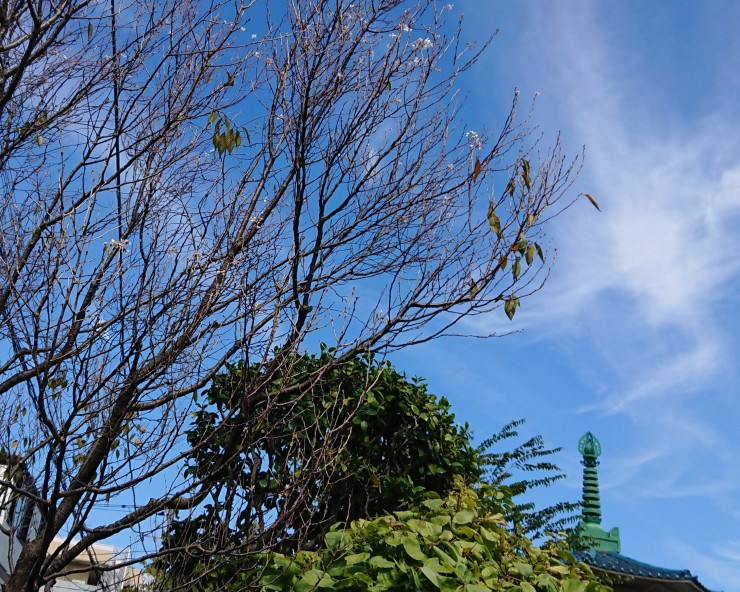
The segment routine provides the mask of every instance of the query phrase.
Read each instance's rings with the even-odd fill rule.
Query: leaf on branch
[[[528,190],[532,188],[532,181],[530,175],[530,162],[526,159],[522,159],[522,178],[525,185]]]
[[[391,92],[392,88],[390,79],[388,79],[387,83],[386,81],[385,89],[387,92]]]
[[[470,299],[475,298],[475,297],[479,291],[479,289],[477,283],[474,279],[470,279]]]
[[[517,281],[520,274],[521,268],[521,258],[517,256],[512,266],[512,274],[514,281]]]
[[[516,185],[514,177],[512,177],[507,184],[503,194],[504,198],[507,194],[513,197],[516,186]]]
[[[536,250],[536,246],[531,244],[527,247],[527,249],[525,254],[525,258],[527,265],[531,265],[533,261],[535,254]]]
[[[473,182],[476,181],[482,170],[482,166],[480,160],[476,158],[472,178]]]
[[[511,295],[506,301],[504,306],[505,312],[509,320],[513,320],[516,310],[520,303],[518,297]]]
[[[224,85],[224,87],[233,87],[235,78],[232,74],[227,71],[227,81]]]
[[[535,243],[535,247],[538,255],[542,262],[544,263],[544,257],[543,252],[539,244],[537,243]]]
[[[594,197],[590,194],[586,193],[585,196],[598,211],[600,211],[600,208],[597,202]]]
[[[93,30],[94,32],[92,21],[88,21],[87,30],[87,37],[88,43],[90,43],[92,39],[93,35]]]
[[[489,205],[487,216],[488,221],[491,229],[500,238],[502,234],[501,224],[496,212],[493,200]]]

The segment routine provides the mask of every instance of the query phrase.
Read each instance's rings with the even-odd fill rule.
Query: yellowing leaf
[[[487,217],[491,230],[497,234],[500,238],[502,232],[500,220],[496,212],[495,207],[495,203],[491,202],[488,209]]]
[[[516,309],[519,305],[519,299],[514,296],[510,296],[506,301],[504,307],[505,312],[509,320],[513,320],[514,314],[515,316]]]
[[[585,196],[591,203],[596,209],[600,211],[600,208],[597,202],[594,197],[590,194],[586,193]]]
[[[93,25],[91,21],[88,22],[87,31],[87,37],[88,43],[91,42],[93,35]]]
[[[527,265],[531,265],[533,261],[535,254],[536,249],[535,245],[530,244],[527,248],[525,255],[525,258]]]
[[[470,283],[470,299],[475,298],[479,290],[479,289],[475,280],[471,278]]]
[[[516,257],[512,267],[512,275],[515,282],[518,278],[520,274],[521,268],[521,261],[520,257]]]

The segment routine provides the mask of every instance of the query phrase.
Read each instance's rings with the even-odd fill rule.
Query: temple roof
[[[593,568],[610,574],[630,576],[636,580],[645,579],[663,581],[667,584],[664,589],[698,592],[711,592],[688,570],[680,570],[664,568],[652,565],[633,559],[612,551],[602,551],[594,549],[590,549],[586,551],[577,551],[573,553],[576,559],[585,563]],[[638,590],[638,585],[633,587]]]
[[[579,450],[583,456],[582,463],[584,467],[583,486],[583,513],[577,531],[581,544],[589,549],[573,552],[576,559],[585,563],[597,571],[614,576],[625,576],[614,588],[616,592],[711,592],[688,570],[667,569],[655,566],[621,555],[621,546],[618,527],[607,531],[601,526],[601,510],[597,469],[599,463],[597,459],[601,453],[601,444],[591,432],[587,432],[579,441]]]

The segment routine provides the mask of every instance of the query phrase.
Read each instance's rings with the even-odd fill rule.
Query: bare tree
[[[538,241],[545,221],[560,210],[574,169],[556,145],[543,151],[530,139],[527,121],[516,123],[516,106],[491,133],[470,131],[459,119],[458,78],[472,66],[481,50],[462,41],[458,27],[444,23],[446,8],[428,0],[292,0],[275,13],[251,0],[110,1],[86,0],[8,0],[0,4],[0,410],[0,445],[7,463],[21,465],[34,477],[31,485],[3,476],[0,485],[43,510],[44,525],[14,562],[6,591],[36,590],[68,571],[70,562],[96,542],[131,529],[147,530],[155,516],[198,505],[215,476],[182,475],[182,459],[204,443],[185,440],[184,430],[198,393],[230,359],[264,366],[240,392],[245,401],[276,390],[262,387],[291,374],[292,355],[322,340],[335,348],[330,367],[363,352],[382,352],[457,332],[460,320],[501,307],[512,316],[521,298],[540,288],[547,269]],[[114,520],[95,509],[117,499],[129,509]],[[331,453],[305,462],[316,471],[327,471]],[[159,551],[138,546],[129,559],[136,562]],[[288,383],[285,388],[300,397],[307,384]],[[67,541],[48,554],[53,536]]]

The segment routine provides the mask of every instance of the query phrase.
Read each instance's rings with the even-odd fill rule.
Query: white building
[[[128,559],[128,554],[112,546],[97,543],[71,562],[65,570],[65,575],[58,577],[51,588],[52,592],[120,592],[125,584],[135,588],[140,576],[139,571],[129,566],[115,567]],[[46,523],[39,506],[26,498],[21,497],[10,487],[0,485],[0,592],[8,580],[23,547],[26,541],[33,539]],[[4,464],[0,463],[0,480],[25,491],[34,491],[33,481],[27,470],[22,464],[9,466],[6,459]],[[51,545],[48,552],[53,553],[65,545],[72,545],[76,542],[56,537]]]

